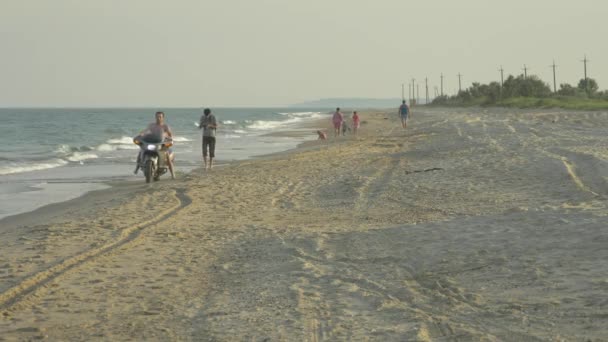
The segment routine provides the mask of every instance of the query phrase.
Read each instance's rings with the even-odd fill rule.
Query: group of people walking
[[[211,169],[213,165],[213,160],[215,157],[216,131],[218,124],[216,119],[209,108],[205,108],[203,114],[200,118],[198,126],[202,133],[202,150],[204,169]],[[170,128],[165,122],[165,116],[164,112],[157,112],[155,115],[155,122],[151,124],[141,132],[139,136],[152,133],[162,136],[163,139],[168,138],[172,138],[173,134]],[[332,120],[334,131],[334,137],[345,135],[346,131],[350,130],[344,115],[338,106],[332,116]],[[399,109],[402,128],[406,129],[411,110],[404,99]],[[352,121],[352,129],[353,135],[357,135],[361,123],[361,119],[357,111],[353,111],[351,119]],[[173,178],[175,177],[173,165],[174,155],[173,150],[169,149],[166,152],[170,171]],[[326,139],[327,137],[324,131],[316,131],[319,135],[319,139]],[[137,173],[139,169],[139,163],[134,172]]]
[[[333,114],[332,118],[332,122],[334,130],[334,137],[344,135],[349,128],[343,113],[341,112],[339,106]],[[407,128],[407,125],[410,114],[410,109],[405,100],[403,100],[401,105],[398,110],[399,116],[401,120],[401,125],[403,129]],[[361,120],[359,115],[357,111],[353,111],[352,118],[352,124],[353,134],[356,135],[360,127]],[[320,140],[326,137],[324,133],[318,130]]]
[[[332,117],[332,121],[334,129],[334,136],[345,135],[346,131],[350,129],[347,123],[343,113],[341,112],[339,106],[334,113]],[[356,135],[360,126],[360,118],[357,111],[353,111],[352,118],[352,126],[353,134]]]

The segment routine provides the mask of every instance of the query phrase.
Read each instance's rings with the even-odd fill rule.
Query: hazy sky
[[[601,89],[608,89],[607,0],[435,0],[419,1],[397,0],[117,0],[0,0],[0,106],[275,106],[328,97],[401,97],[401,83],[429,78],[430,89],[438,85],[441,71],[446,76],[444,86],[446,93],[458,88],[457,73],[463,73],[463,87],[474,81],[486,82],[499,79],[499,66],[503,65],[506,73],[520,74],[524,64],[544,80],[552,83],[550,64],[554,58],[558,67],[558,83],[577,83],[583,74],[583,55],[589,58],[588,74],[597,80]]]

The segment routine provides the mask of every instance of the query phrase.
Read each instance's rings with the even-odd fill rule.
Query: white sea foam
[[[61,159],[54,159],[46,161],[37,163],[11,163],[6,166],[0,166],[0,175],[6,175],[10,174],[28,172],[49,169],[59,167],[68,164],[68,161]]]
[[[278,114],[286,116],[307,117],[318,117],[322,115],[322,113],[320,112],[290,112],[288,113],[278,113]]]
[[[255,130],[270,130],[275,129],[281,127],[289,126],[301,121],[315,119],[320,118],[324,116],[324,114],[320,112],[295,112],[291,113],[277,113],[289,118],[286,120],[281,120],[273,121],[259,120],[251,122],[252,121],[246,121],[248,124],[247,128]]]
[[[102,152],[108,152],[120,150],[136,150],[140,148],[137,145],[133,144],[109,145],[111,144],[102,144],[98,146],[97,146],[96,150]]]
[[[175,142],[190,142],[193,140],[183,137],[174,137],[173,140]]]
[[[61,144],[63,145],[59,145],[59,146],[54,152],[62,156],[68,155],[74,152],[84,152],[93,150],[93,148],[88,146],[75,147],[65,144]]]
[[[220,121],[220,123],[228,125],[232,125],[236,124],[236,122],[232,120],[222,120],[224,121]]]
[[[123,137],[115,139],[110,139],[105,142],[108,144],[133,144],[133,138],[131,137],[123,136]]]
[[[64,144],[61,144],[55,151],[55,153],[64,154],[68,154],[72,152],[72,147],[68,145]]]
[[[279,121],[271,121],[259,120],[253,121],[253,123],[248,126],[248,128],[256,130],[270,130],[283,126],[287,126],[293,124],[302,120],[301,118],[292,118],[287,120]]]
[[[91,153],[75,152],[73,154],[65,158],[69,161],[74,162],[78,162],[92,159],[96,159],[100,157],[99,156],[95,154]]]
[[[107,140],[105,144],[99,146],[104,146],[102,150],[108,150],[137,149],[138,147],[133,144],[133,137],[122,136],[124,137],[111,139]],[[174,137],[173,140],[175,142],[189,142],[193,140],[184,137]],[[120,147],[116,148],[108,149],[106,145],[117,145]],[[124,148],[127,146],[133,146],[136,148]],[[100,150],[99,147],[96,149]]]

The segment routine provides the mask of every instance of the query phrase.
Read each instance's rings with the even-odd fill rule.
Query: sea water
[[[201,108],[158,109],[134,108],[98,109],[0,109],[0,218],[28,211],[50,203],[72,199],[86,192],[107,187],[104,183],[113,180],[140,180],[144,178],[132,175],[139,147],[131,139],[153,121],[156,110],[163,110],[166,115],[166,122],[172,129],[174,136],[174,150],[176,154],[176,168],[182,172],[188,172],[201,165],[201,132],[197,126],[202,112]],[[216,156],[219,163],[245,159],[289,149],[308,139],[313,139],[317,136],[309,129],[293,138],[267,135],[272,132],[298,130],[298,123],[328,116],[328,109],[258,108],[217,108],[212,110],[220,126],[217,131]]]

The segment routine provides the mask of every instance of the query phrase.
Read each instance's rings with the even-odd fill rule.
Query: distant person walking
[[[353,111],[352,122],[353,120],[353,134],[356,136],[360,126],[360,118],[357,112],[358,111]]]
[[[332,121],[334,128],[334,136],[336,137],[340,135],[344,119],[343,115],[340,111],[340,108],[338,107],[333,115],[332,120]]]
[[[399,108],[399,113],[401,120],[402,128],[407,128],[407,124],[408,118],[410,114],[410,109],[405,100],[403,100],[401,105]]]
[[[216,130],[218,126],[215,116],[211,112],[210,108],[205,108],[203,114],[200,119],[199,128],[203,130],[202,135],[202,150],[204,165],[204,169],[211,169],[213,164],[213,159],[215,156],[216,134]],[[207,161],[207,156],[209,156],[209,161]]]

